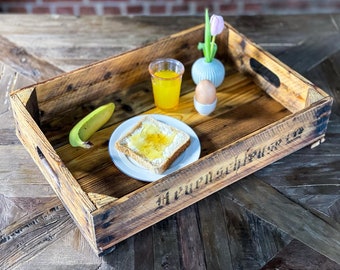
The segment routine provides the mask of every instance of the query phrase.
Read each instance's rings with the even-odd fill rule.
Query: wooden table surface
[[[87,17],[32,15],[4,15],[0,16],[0,234],[0,269],[214,269],[340,269],[340,181],[340,14],[328,15],[265,16],[253,17],[226,17],[225,19],[239,31],[273,54],[334,97],[334,104],[325,142],[316,148],[307,147],[249,176],[116,245],[115,250],[101,258],[96,256],[16,136],[12,113],[8,97],[10,91],[105,58],[152,42],[160,38],[203,22],[201,17]]]

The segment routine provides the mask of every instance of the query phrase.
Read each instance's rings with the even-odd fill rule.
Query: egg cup
[[[214,102],[210,104],[205,104],[199,103],[196,99],[194,95],[194,106],[197,112],[202,115],[206,116],[213,112],[215,110],[217,102],[217,97]]]

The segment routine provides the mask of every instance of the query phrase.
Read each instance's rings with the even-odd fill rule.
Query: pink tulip
[[[222,16],[214,15],[212,15],[210,19],[210,25],[211,35],[214,36],[218,35],[219,34],[223,31],[224,27],[224,20]]]

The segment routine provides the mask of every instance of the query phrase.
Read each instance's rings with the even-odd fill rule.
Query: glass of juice
[[[174,59],[168,58],[164,58],[155,60],[149,64],[149,70],[151,77],[154,98],[155,106],[163,110],[171,110],[177,107],[179,102],[180,92],[181,88],[182,76],[184,72],[184,68],[183,64],[179,61]]]

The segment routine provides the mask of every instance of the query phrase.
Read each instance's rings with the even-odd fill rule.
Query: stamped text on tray
[[[193,180],[186,184],[182,185],[177,188],[173,190],[171,189],[159,195],[156,201],[158,208],[168,205],[173,202],[176,201],[181,197],[187,195],[191,195],[198,190],[206,187],[210,184],[217,181],[221,180],[224,176],[229,175],[232,173],[238,173],[239,170],[245,166],[257,160],[259,160],[280,150],[280,148],[291,143],[296,140],[299,139],[304,131],[304,127],[300,127],[283,137],[278,139],[273,142],[269,143],[257,148],[251,148],[241,154],[236,156],[226,164],[215,170],[209,171],[195,180]]]

